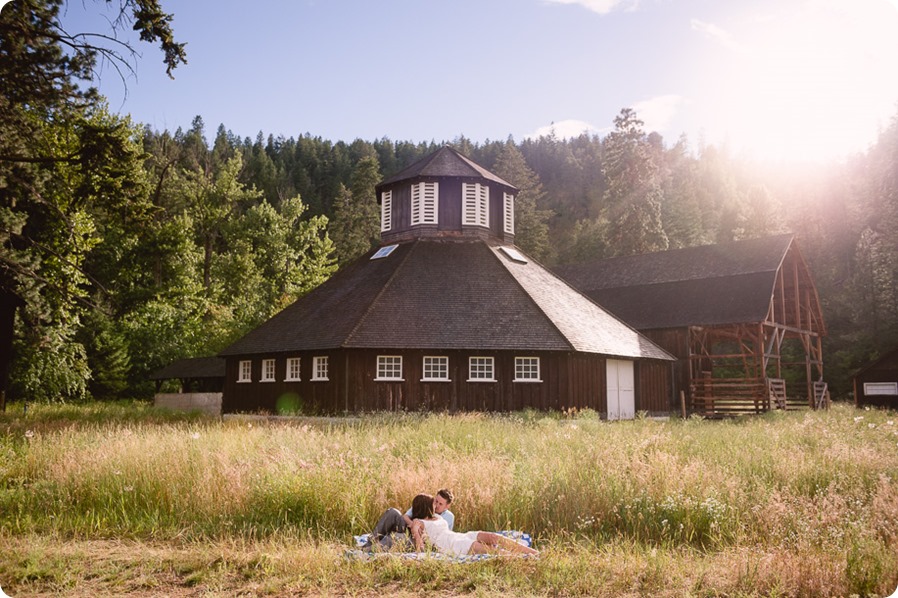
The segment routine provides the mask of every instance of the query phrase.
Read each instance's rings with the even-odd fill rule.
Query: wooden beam
[[[794,300],[795,318],[794,325],[799,328],[802,328],[801,307],[799,284],[799,278],[798,265],[797,261],[793,259],[792,262],[792,268],[794,292]]]

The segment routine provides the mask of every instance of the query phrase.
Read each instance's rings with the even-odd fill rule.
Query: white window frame
[[[313,356],[312,373],[312,381],[329,381],[329,360],[328,356]]]
[[[481,183],[462,183],[463,207],[463,211],[462,215],[463,225],[483,226],[489,229],[489,186]]]
[[[261,373],[260,382],[276,382],[276,359],[263,359],[261,363]]]
[[[240,360],[238,367],[238,376],[237,383],[248,383],[252,382],[252,360]]]
[[[425,224],[437,224],[437,220],[439,197],[439,193],[438,182],[419,182],[411,186],[411,198],[410,225],[414,226]]]
[[[514,206],[514,195],[507,193],[503,193],[504,217],[504,232],[508,234],[515,234]]]
[[[392,190],[382,192],[381,197],[381,232],[389,232],[392,227]]]
[[[496,382],[495,373],[495,358],[490,356],[469,356],[468,378],[467,382]],[[489,377],[485,376],[489,373]]]
[[[292,357],[286,359],[286,368],[285,381],[301,381],[301,358],[297,357]]]
[[[898,395],[898,382],[864,382],[864,396],[893,396]]]
[[[375,381],[404,381],[402,374],[402,356],[396,355],[377,355],[377,371]]]
[[[514,372],[514,382],[534,383],[538,383],[542,382],[541,375],[541,362],[539,357],[533,357],[525,356],[523,357],[515,357]]]
[[[449,377],[449,360],[448,356],[424,356],[422,360],[422,382],[447,382],[451,381]],[[432,375],[435,373],[444,375]]]

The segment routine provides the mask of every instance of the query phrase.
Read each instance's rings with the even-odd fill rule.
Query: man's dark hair
[[[442,488],[437,491],[437,494],[446,500],[447,504],[451,504],[454,498],[452,491],[446,488]]]

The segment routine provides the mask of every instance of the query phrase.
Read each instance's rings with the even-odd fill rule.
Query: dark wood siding
[[[688,328],[678,328],[646,330],[639,331],[644,335],[678,359],[674,366],[673,383],[667,394],[671,396],[673,403],[668,409],[678,410],[680,390],[684,392],[687,398],[687,404],[690,404],[689,390],[690,386],[689,357],[689,337]]]
[[[869,396],[865,394],[864,383],[881,382],[898,383],[898,350],[895,350],[856,375],[854,379],[855,401],[856,406],[861,407],[868,406],[898,409],[898,395],[873,395]]]
[[[289,407],[295,399],[303,412],[314,414],[325,413],[338,413],[346,410],[342,402],[337,378],[342,370],[338,362],[341,357],[339,353],[327,351],[283,354],[261,355],[227,359],[222,408],[223,413],[262,412],[279,413],[278,399],[287,400],[280,407]],[[328,356],[329,379],[325,381],[312,380],[312,365],[314,356]],[[285,381],[287,357],[300,357],[300,381]],[[261,382],[261,364],[264,359],[275,359],[275,382]],[[246,359],[252,361],[252,382],[238,382],[239,362]]]
[[[410,182],[392,185],[383,189],[392,191],[392,211],[391,230],[381,234],[382,243],[393,243],[425,236],[455,236],[490,238],[495,237],[513,243],[514,235],[504,233],[504,194],[509,188],[493,183],[489,183],[489,229],[477,226],[462,225],[463,199],[461,186],[465,183],[476,183],[485,184],[484,180],[479,178],[447,178],[423,177]],[[419,182],[439,182],[438,222],[434,225],[417,225],[412,227],[410,223],[411,211],[411,185]]]
[[[652,415],[658,415],[667,414],[674,410],[672,402],[671,371],[674,366],[668,361],[643,360],[636,363],[636,410],[645,411]]]
[[[409,350],[349,350],[326,352],[307,352],[266,356],[253,356],[252,383],[237,383],[240,357],[228,358],[223,405],[223,412],[278,412],[278,399],[290,393],[298,398],[304,411],[310,413],[328,413],[386,411],[514,411],[530,408],[541,410],[592,409],[600,413],[606,413],[606,358],[602,355],[579,353],[540,352]],[[637,386],[636,409],[656,413],[666,411],[670,401],[670,362],[637,361]],[[401,355],[403,359],[403,381],[376,381],[378,355]],[[495,382],[468,381],[469,359],[473,356],[494,357]],[[448,356],[449,381],[423,381],[423,356]],[[540,382],[514,381],[515,357],[540,357]],[[311,381],[313,359],[314,355],[327,355],[329,359],[329,380],[325,382]],[[301,357],[301,380],[297,382],[285,382],[287,357]],[[276,358],[276,382],[260,382],[262,359]]]

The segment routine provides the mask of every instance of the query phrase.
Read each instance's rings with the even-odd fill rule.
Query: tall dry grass
[[[859,595],[881,593],[898,583],[898,420],[894,413],[837,406],[827,412],[777,413],[737,421],[715,422],[700,420],[605,422],[588,411],[571,417],[530,412],[508,415],[373,415],[353,425],[177,418],[146,409],[142,418],[95,406],[89,415],[61,417],[57,407],[34,408],[26,418],[9,414],[0,418],[0,533],[10,537],[45,536],[79,539],[128,539],[159,542],[299,542],[348,544],[350,535],[367,531],[385,507],[408,505],[416,492],[453,488],[458,529],[526,529],[535,535],[538,545],[562,554],[594,555],[603,545],[626,546],[630,554],[775,554],[779,561],[758,560],[742,577],[786,588],[785,594],[812,592],[812,578]]]

